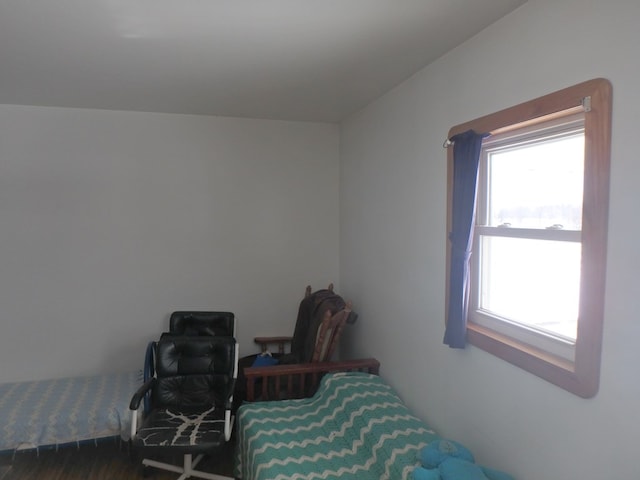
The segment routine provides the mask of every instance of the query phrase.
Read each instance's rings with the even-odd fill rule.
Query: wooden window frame
[[[448,139],[469,129],[481,133],[494,133],[504,132],[530,125],[540,124],[573,111],[584,111],[585,145],[585,159],[582,232],[582,255],[578,328],[573,361],[561,358],[485,327],[469,322],[467,326],[467,339],[469,343],[544,379],[566,390],[584,398],[591,398],[598,392],[604,311],[611,135],[612,86],[607,79],[597,78],[453,127],[449,131]],[[453,149],[448,147],[447,232],[451,230],[453,169]],[[447,288],[446,297],[448,301],[450,245],[447,241]]]

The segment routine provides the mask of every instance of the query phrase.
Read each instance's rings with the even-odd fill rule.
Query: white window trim
[[[488,226],[487,198],[488,194],[487,165],[489,155],[497,151],[521,147],[556,138],[565,138],[577,133],[584,134],[584,112],[573,114],[574,108],[566,112],[567,116],[560,116],[542,124],[532,125],[516,131],[507,132],[489,137],[483,143],[480,160],[480,173],[478,183],[478,203],[474,236],[473,255],[471,265],[471,282],[472,286],[470,295],[469,322],[492,330],[523,343],[573,362],[575,358],[575,340],[497,315],[491,311],[483,310],[480,305],[480,277],[481,250],[480,241],[481,237],[500,237],[573,242],[581,244],[582,230],[546,229],[494,226]]]

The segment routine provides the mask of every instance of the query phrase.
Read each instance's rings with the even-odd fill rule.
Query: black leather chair
[[[184,464],[179,466],[147,458],[142,461],[143,466],[164,469],[181,474],[179,480],[194,477],[208,479],[228,479],[232,478],[195,470],[203,455],[221,449],[230,438],[233,421],[231,414],[234,385],[237,377],[238,353],[237,343],[232,336],[170,336],[157,342],[155,361],[155,376],[147,380],[134,395],[130,404],[132,415],[132,446],[143,454],[167,455],[184,454]],[[144,415],[140,407],[143,397],[149,395],[149,409]]]
[[[232,312],[218,311],[175,311],[170,315],[169,322],[169,331],[161,333],[161,338],[173,336],[236,336],[236,328],[235,317]],[[148,343],[145,355],[144,370],[144,382],[155,375],[154,367],[157,341],[152,341]],[[148,405],[145,403],[145,410],[148,410]]]
[[[216,311],[176,311],[171,314],[169,320],[169,331],[164,333],[163,336],[174,335],[201,336],[230,336],[235,337],[235,317],[232,312]]]

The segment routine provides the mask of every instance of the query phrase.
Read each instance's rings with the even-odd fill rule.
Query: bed
[[[361,372],[340,372],[327,374],[321,379],[316,393],[311,398],[245,403],[237,411],[237,444],[234,475],[243,480],[267,480],[326,479],[355,480],[410,479],[414,469],[418,464],[416,457],[419,450],[437,437],[433,430],[410,412],[392,388],[377,375]]]
[[[121,373],[38,381],[0,384],[0,417],[2,421],[0,432],[0,452],[61,445],[118,436],[127,441],[130,433],[129,403],[132,395],[142,382],[142,372]]]

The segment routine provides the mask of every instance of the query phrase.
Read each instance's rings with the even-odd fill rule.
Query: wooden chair
[[[300,360],[307,360],[312,363],[325,362],[330,361],[335,350],[343,330],[349,320],[352,324],[355,320],[351,302],[346,302],[344,307],[334,313],[328,307],[324,312],[322,318],[318,327],[313,350],[310,358],[300,358]],[[273,345],[277,346],[277,355],[285,355],[287,344],[291,350],[295,333],[294,336],[275,336],[269,337],[263,336],[254,338],[255,343],[260,345],[262,354],[268,352],[269,346]],[[305,292],[305,299],[309,299],[312,295],[311,286],[307,286]],[[327,291],[333,293],[333,284],[329,284]],[[298,330],[299,325],[295,326]],[[301,309],[305,308],[301,305]]]
[[[270,353],[280,363],[267,367],[253,367],[256,356],[245,357],[240,360],[240,372],[236,395],[238,403],[248,398],[250,388],[252,397],[260,380],[255,374],[254,368],[269,368],[271,374],[267,376],[258,388],[265,392],[271,390],[268,396],[273,397],[279,395],[280,385],[279,380],[274,380],[280,371],[285,375],[291,375],[291,365],[317,364],[330,362],[337,347],[341,335],[347,323],[354,323],[358,316],[352,311],[351,303],[345,301],[334,292],[332,283],[327,288],[312,293],[310,285],[306,287],[304,299],[300,302],[296,324],[293,336],[255,337],[255,341],[260,347],[263,355],[274,345],[278,350]]]

